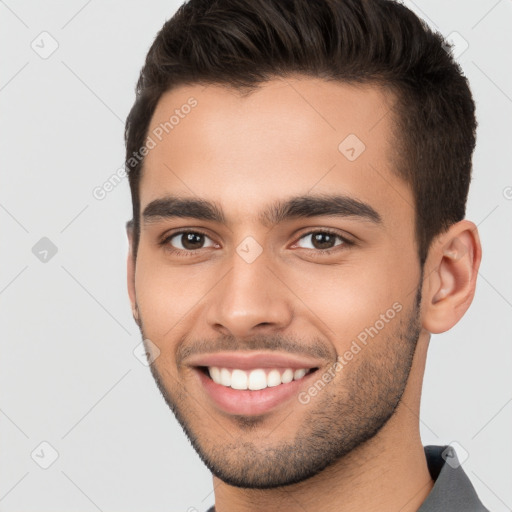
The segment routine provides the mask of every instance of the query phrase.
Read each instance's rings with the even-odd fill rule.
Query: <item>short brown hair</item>
[[[450,52],[450,47],[439,33],[433,31],[411,11],[401,4],[390,0],[191,0],[181,6],[172,18],[164,24],[149,50],[136,87],[136,99],[127,119],[125,132],[127,169],[133,202],[134,256],[136,256],[140,227],[139,185],[144,161],[130,159],[144,144],[152,116],[162,94],[178,85],[191,84],[220,84],[249,92],[272,78],[296,74],[349,83],[375,84],[392,90],[396,100],[394,120],[394,171],[411,186],[415,202],[416,239],[422,268],[433,238],[464,218],[476,135],[475,107],[467,80]]]

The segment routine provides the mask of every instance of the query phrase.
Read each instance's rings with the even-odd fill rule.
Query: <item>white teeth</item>
[[[238,390],[259,390],[292,382],[294,380],[300,380],[308,373],[308,369],[300,369],[294,370],[289,368],[284,370],[272,369],[268,373],[263,369],[255,369],[250,371],[246,371],[239,369],[230,370],[226,368],[212,367],[208,367],[209,373],[213,381],[218,384]]]
[[[234,369],[231,374],[231,387],[234,389],[243,390],[247,389],[248,377],[247,373],[242,370]]]
[[[278,370],[274,369],[275,370],[271,370],[267,376],[267,386],[270,387],[274,387],[281,384],[281,376]]]
[[[294,374],[293,370],[289,369],[286,369],[282,375],[281,378],[282,383],[288,383],[292,381],[294,376]]]
[[[258,390],[263,389],[267,387],[267,380],[264,369],[257,369],[250,372],[248,382],[248,389],[253,390]]]
[[[305,376],[307,370],[303,369],[297,369],[299,370],[295,370],[294,375],[294,380],[298,380]]]
[[[219,384],[229,387],[231,386],[231,372],[228,370],[224,368],[223,367],[220,371],[220,380]]]
[[[215,383],[220,384],[221,382],[221,378],[220,373],[221,375],[220,369],[217,367],[211,367],[210,370],[210,375],[212,379]]]

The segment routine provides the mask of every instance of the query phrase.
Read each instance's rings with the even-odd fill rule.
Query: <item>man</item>
[[[215,1],[193,0],[183,5],[160,31],[149,52],[138,83],[137,98],[126,124],[127,163],[133,202],[133,219],[129,223],[128,287],[135,320],[140,327],[156,384],[202,460],[213,474],[216,512],[316,510],[415,511],[486,511],[450,446],[422,446],[418,428],[422,381],[430,335],[448,330],[460,320],[473,300],[481,250],[476,224],[464,219],[476,125],[473,101],[467,82],[440,35],[432,33],[410,10],[389,0],[227,0]]]

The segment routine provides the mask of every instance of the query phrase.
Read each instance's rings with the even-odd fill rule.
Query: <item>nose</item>
[[[293,317],[292,302],[293,294],[269,263],[268,259],[262,253],[255,261],[247,262],[235,252],[228,264],[230,268],[213,290],[210,299],[210,304],[206,315],[206,319],[210,327],[224,335],[228,334],[238,338],[249,337],[263,331],[284,330],[290,323]]]

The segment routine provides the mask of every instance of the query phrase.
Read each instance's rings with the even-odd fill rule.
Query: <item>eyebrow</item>
[[[268,206],[258,217],[260,222],[265,226],[272,226],[287,220],[320,216],[347,217],[354,217],[359,220],[371,222],[375,224],[383,224],[382,219],[379,213],[368,204],[352,197],[344,195],[308,195],[296,196],[284,201],[280,200]],[[145,208],[142,215],[145,224],[165,219],[178,218],[193,218],[199,220],[212,221],[227,225],[226,217],[220,205],[203,199],[188,198],[173,196],[167,196],[152,201]]]

